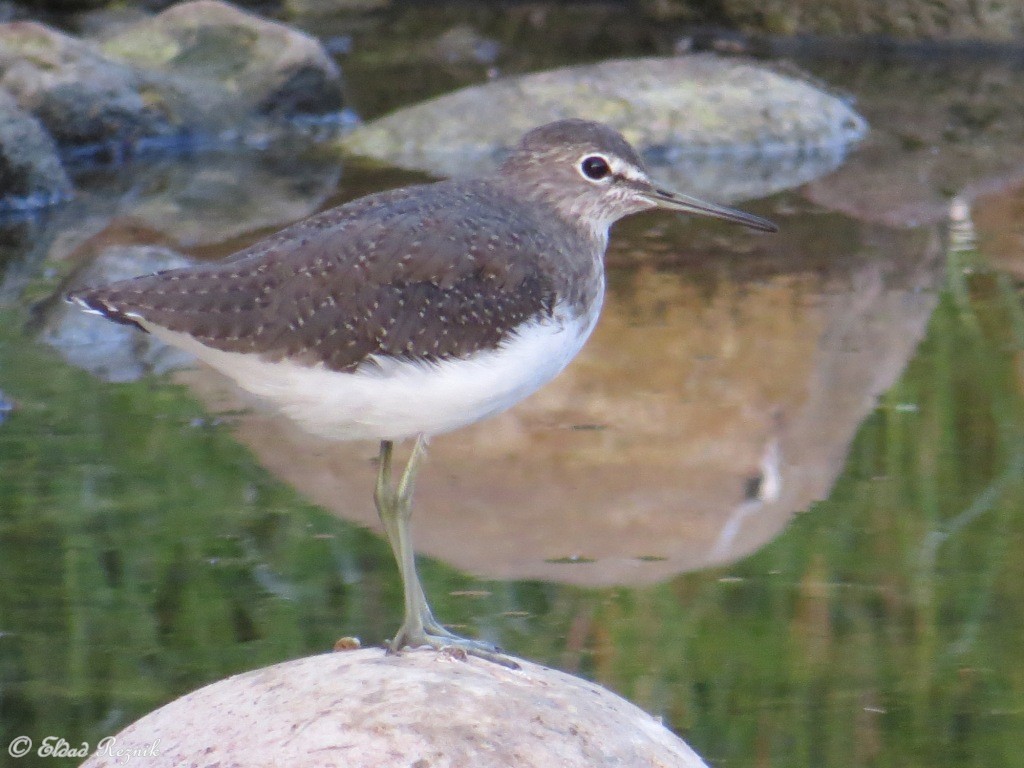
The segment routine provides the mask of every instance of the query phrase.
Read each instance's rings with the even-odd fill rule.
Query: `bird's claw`
[[[439,626],[417,631],[409,631],[403,627],[392,641],[387,644],[387,653],[396,654],[407,648],[429,647],[450,657],[463,660],[470,655],[514,670],[522,668],[514,660],[502,653],[500,648],[492,644],[460,637]]]

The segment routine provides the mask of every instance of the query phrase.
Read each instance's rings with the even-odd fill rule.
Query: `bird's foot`
[[[432,619],[417,628],[411,629],[403,626],[388,645],[388,653],[398,653],[405,648],[428,647],[457,658],[472,656],[515,670],[521,669],[519,664],[501,652],[500,648],[490,643],[464,638],[450,632]]]

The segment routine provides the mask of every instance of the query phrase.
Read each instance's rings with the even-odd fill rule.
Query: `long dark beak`
[[[693,214],[706,216],[736,223],[762,232],[778,232],[778,226],[769,220],[738,210],[718,205],[681,194],[651,187],[640,191],[641,197],[659,208]]]

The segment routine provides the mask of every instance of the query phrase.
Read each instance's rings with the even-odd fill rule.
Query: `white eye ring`
[[[599,154],[586,154],[579,162],[577,167],[582,176],[590,182],[598,183],[612,177],[612,170],[607,158]]]

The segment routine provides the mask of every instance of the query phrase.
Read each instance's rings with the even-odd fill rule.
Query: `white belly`
[[[428,436],[453,430],[510,408],[556,376],[580,350],[596,323],[600,308],[599,299],[586,315],[573,318],[557,310],[552,320],[527,325],[498,349],[481,352],[468,359],[428,363],[405,362],[391,358],[376,358],[376,364],[360,366],[355,372],[336,372],[319,366],[307,366],[288,361],[269,362],[256,356],[212,349],[186,335],[153,326],[146,328],[160,339],[190,352],[237,382],[244,389],[270,401],[309,432],[338,440],[399,440],[422,433]]]

